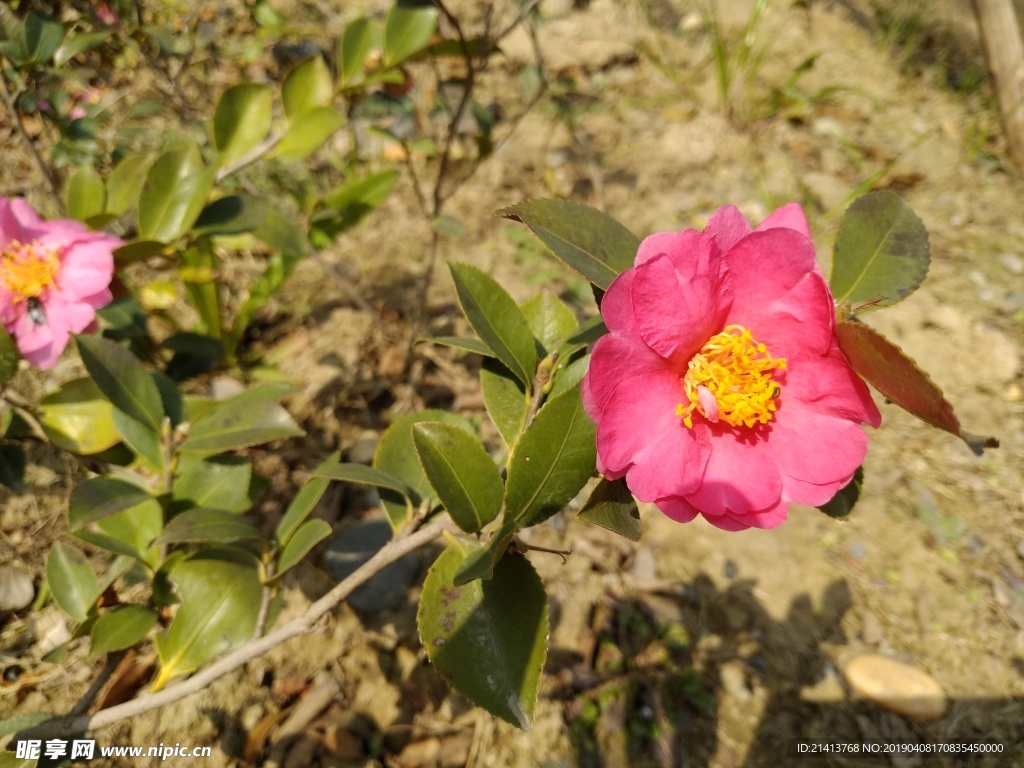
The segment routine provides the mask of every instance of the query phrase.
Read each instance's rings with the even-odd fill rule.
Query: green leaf
[[[305,522],[296,530],[282,549],[278,557],[276,576],[279,576],[296,565],[321,541],[328,537],[332,532],[331,526],[325,521],[320,519],[313,519]]]
[[[117,216],[121,216],[138,205],[142,188],[147,176],[152,158],[148,153],[133,153],[125,156],[112,171],[107,181],[105,202],[106,212]]]
[[[578,514],[578,518],[621,535],[634,542],[640,541],[642,531],[638,508],[635,500],[626,485],[624,479],[612,481],[602,478]]]
[[[79,530],[89,524],[137,505],[152,498],[145,490],[124,481],[106,477],[94,477],[79,483],[72,491],[68,510],[69,528],[73,531]]]
[[[548,606],[542,583],[530,563],[521,555],[509,555],[499,560],[491,579],[455,586],[453,576],[468,554],[470,545],[454,540],[432,566],[425,581],[417,616],[419,631],[429,659],[443,677],[478,706],[524,730],[532,728],[540,675],[545,658],[548,627]]]
[[[82,455],[89,455],[103,452],[120,442],[121,438],[113,421],[113,406],[103,395],[92,379],[82,378],[67,382],[40,402],[40,424],[51,442],[63,450]]]
[[[521,307],[533,335],[542,346],[542,354],[546,356],[557,350],[559,346],[577,330],[578,324],[575,316],[571,309],[546,289]]]
[[[458,427],[440,422],[419,422],[412,427],[413,441],[422,467],[435,493],[456,524],[466,533],[476,533],[496,517],[501,508],[504,487],[499,470],[479,440]]]
[[[384,486],[380,488],[381,501],[393,526],[398,529],[406,522],[409,504],[415,509],[426,499],[433,498],[432,489],[419,461],[412,435],[412,427],[419,422],[443,422],[461,428],[469,434],[473,433],[472,427],[465,419],[451,412],[436,410],[426,410],[398,417],[383,434],[377,448],[373,463],[374,468],[387,473],[402,483],[408,493],[408,501],[400,492]]]
[[[521,221],[563,262],[602,289],[606,289],[618,274],[633,266],[640,241],[620,223],[607,215],[591,207],[567,200],[534,199],[496,211],[496,215]]]
[[[860,197],[849,206],[840,223],[835,240],[830,286],[837,304],[846,303],[854,305],[854,311],[875,309],[895,304],[912,293],[922,282],[927,273],[930,261],[928,235],[924,225],[908,205],[895,193],[888,191],[875,191]]]
[[[71,177],[68,183],[66,191],[66,206],[69,217],[83,221],[104,212],[106,204],[106,192],[103,180],[100,176],[92,167],[87,166],[78,169]]]
[[[172,379],[162,372],[156,371],[151,374],[161,396],[163,408],[172,428],[176,427],[185,420],[185,410],[183,398],[181,393]]]
[[[525,386],[506,367],[496,360],[485,359],[481,368],[480,377],[482,394],[488,414],[509,447],[514,446],[524,428],[529,404]]]
[[[84,622],[91,608],[99,596],[100,592],[96,577],[85,556],[78,550],[67,546],[63,542],[57,541],[48,554],[46,560],[46,572],[47,584],[57,603],[66,613],[78,622]]]
[[[165,454],[160,435],[150,430],[148,426],[128,416],[123,412],[115,408],[112,413],[112,420],[125,445],[129,447],[133,452],[150,464],[153,468],[162,469],[168,457]]]
[[[135,263],[159,255],[168,255],[174,251],[165,244],[159,241],[143,240],[130,243],[113,250],[115,266],[119,269]]]
[[[98,47],[104,43],[111,34],[111,30],[98,30],[91,32],[76,32],[65,39],[54,54],[54,65],[59,68],[78,55]]]
[[[179,450],[209,453],[218,453],[286,438],[304,435],[304,431],[296,425],[289,414],[280,406],[271,402],[261,402],[253,395],[242,394],[218,404],[193,424],[188,436]]]
[[[313,471],[313,476],[341,481],[367,485],[390,490],[407,497],[412,494],[411,489],[403,482],[388,472],[378,468],[356,463],[344,463],[336,461],[326,462]]]
[[[442,336],[444,337],[431,337],[419,340],[419,343],[431,343],[458,349],[487,357],[494,358],[495,354],[488,346],[478,339],[470,337]]]
[[[174,510],[198,507],[240,513],[249,509],[252,505],[249,495],[249,489],[252,478],[252,465],[248,458],[235,455],[224,455],[211,457],[197,462],[175,480],[172,492]]]
[[[520,527],[528,527],[541,522],[562,509],[573,499],[596,469],[595,426],[584,411],[579,388],[573,388],[546,402],[513,449],[509,463],[506,490],[506,517],[519,522]]]
[[[383,30],[378,21],[366,18],[359,18],[348,25],[337,43],[337,59],[339,72],[338,87],[342,88],[358,84],[365,80],[365,62],[373,51],[383,47]]]
[[[137,358],[122,345],[99,336],[75,335],[80,354],[87,371],[101,392],[116,408],[159,436],[164,415],[162,401],[156,384]]]
[[[294,161],[303,160],[322,146],[326,140],[338,130],[345,122],[345,117],[333,107],[319,106],[311,108],[295,119],[276,146],[273,155],[284,161]]]
[[[139,605],[124,605],[116,608],[101,616],[92,627],[90,654],[92,656],[130,648],[143,640],[157,623],[158,615],[150,609]]]
[[[21,356],[13,339],[0,324],[0,384],[3,384],[10,380],[17,372]]]
[[[532,334],[523,313],[504,289],[490,276],[472,266],[452,262],[449,265],[462,308],[470,324],[484,343],[494,352],[498,359],[524,383],[528,389],[532,386],[537,364],[537,356]]]
[[[964,440],[975,454],[981,455],[985,447],[994,448],[1000,445],[995,438],[974,435],[963,431],[950,403],[945,399],[942,392],[918,366],[898,347],[877,331],[855,320],[839,322],[837,328],[840,347],[855,371],[884,396],[926,423],[944,430]]]
[[[306,256],[309,250],[309,246],[304,230],[297,226],[293,218],[276,209],[270,209],[267,213],[261,225],[255,232],[256,237],[260,239],[268,245],[294,260]],[[290,273],[290,269],[276,284],[279,288]]]
[[[329,478],[318,476],[314,473],[299,490],[290,503],[288,508],[275,529],[275,542],[279,550],[285,547],[322,497],[330,482]],[[324,464],[332,461],[337,463],[337,453]]]
[[[341,186],[331,192],[324,201],[322,206],[313,215],[310,236],[319,247],[326,247],[342,232],[352,227],[383,201],[394,186],[401,173],[393,168]]]
[[[158,500],[150,498],[137,505],[98,520],[88,529],[80,529],[73,532],[77,538],[120,555],[139,560],[147,564],[150,568],[155,569],[160,559],[160,548],[154,545],[154,541],[163,529],[163,510]]]
[[[189,542],[194,543],[216,542],[225,543],[261,539],[262,535],[258,529],[238,514],[224,510],[195,508],[181,513],[172,518],[165,527],[162,534],[156,539],[158,543],[168,544]]]
[[[589,354],[567,363],[560,361],[556,364],[553,374],[554,381],[548,397],[553,397],[567,390],[580,384],[589,367],[590,358]]]
[[[201,320],[198,330],[216,339],[222,336],[220,294],[218,276],[218,257],[210,237],[200,237],[189,247],[180,253],[182,267],[179,273],[183,281],[189,296],[199,315]]]
[[[389,12],[385,20],[384,39],[384,67],[392,67],[424,49],[429,43],[437,24],[437,14],[435,8],[409,8],[394,6]]]
[[[33,727],[48,720],[55,719],[55,715],[50,713],[34,712],[23,712],[0,720],[0,738],[9,736]],[[37,760],[15,761],[14,754],[9,751],[0,752],[0,768],[36,768]],[[2,762],[7,758],[10,762]]]
[[[199,236],[219,236],[253,232],[261,226],[267,217],[270,203],[266,198],[251,195],[228,195],[206,205],[194,225],[194,235]]]
[[[169,574],[182,601],[168,630],[155,638],[161,668],[152,690],[159,690],[173,677],[191,672],[214,657],[238,647],[252,638],[258,616],[262,590],[256,561],[250,556],[231,550],[204,550],[172,568]]]
[[[144,240],[170,242],[184,235],[200,215],[215,181],[215,169],[205,167],[198,147],[193,142],[184,142],[166,151],[157,158],[147,172],[139,196],[137,220],[140,237]]]
[[[24,473],[26,461],[23,448],[18,443],[0,443],[0,483],[16,493],[21,493],[24,489]]]
[[[477,579],[492,579],[494,570],[500,560],[508,553],[508,549],[518,528],[515,521],[507,521],[493,535],[491,539],[485,546],[472,549],[460,565],[454,575],[453,582],[455,586],[461,586]]]
[[[63,28],[59,21],[48,15],[32,9],[26,17],[24,24],[24,33],[25,49],[30,61],[42,64],[47,63],[61,45],[64,35]],[[9,9],[5,13],[12,13]]]
[[[558,350],[561,359],[566,359],[577,351],[585,348],[607,333],[608,331],[601,316],[597,315],[586,322],[561,345]]]
[[[849,483],[837,492],[831,500],[817,508],[830,517],[837,519],[843,519],[849,516],[859,498],[863,482],[863,467],[858,467]]]
[[[215,109],[213,120],[214,143],[220,155],[220,164],[225,165],[243,157],[253,150],[266,138],[270,131],[272,115],[272,94],[269,86],[258,83],[242,83],[229,87],[220,98]]]
[[[315,56],[296,65],[285,78],[282,84],[282,100],[285,113],[288,120],[293,122],[315,107],[324,107],[330,104],[335,94],[330,70],[321,56]]]

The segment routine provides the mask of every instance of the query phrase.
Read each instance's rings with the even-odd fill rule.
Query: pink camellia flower
[[[93,322],[96,310],[112,301],[110,288],[114,266],[112,251],[123,244],[121,240],[100,232],[89,231],[84,224],[71,220],[43,221],[25,200],[0,198],[0,321],[15,341],[22,356],[35,366],[45,369],[53,366],[68,342],[70,334],[81,332]]]
[[[634,265],[612,281],[600,309],[609,333],[596,342],[582,388],[586,411],[597,424],[598,469],[609,480],[624,477],[632,493],[642,501],[654,503],[672,519],[686,523],[701,514],[714,525],[727,530],[774,527],[786,521],[788,504],[822,505],[850,481],[866,454],[867,439],[861,421],[877,427],[882,419],[867,390],[838,347],[833,299],[815,257],[806,219],[799,205],[791,204],[774,211],[754,232],[735,206],[720,207],[703,230],[653,234],[641,243]]]

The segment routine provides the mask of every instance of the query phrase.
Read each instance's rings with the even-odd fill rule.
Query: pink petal
[[[683,494],[693,489],[700,481],[709,446],[706,431],[686,429],[674,412],[680,400],[679,377],[669,371],[632,378],[620,383],[609,399],[598,421],[597,436],[597,450],[607,476],[620,477],[625,471],[630,489],[641,501]]]
[[[62,267],[58,277],[62,292],[70,296],[82,297],[98,293],[109,286],[113,275],[114,264],[110,244],[104,241],[73,245],[64,255]]]
[[[31,364],[41,369],[48,369],[56,363],[69,339],[67,328],[59,320],[52,324],[47,317],[47,323],[35,324],[25,312],[18,320],[12,332],[21,355]]]
[[[801,206],[797,203],[790,203],[777,209],[767,216],[755,230],[762,231],[775,228],[785,228],[795,230],[809,239],[811,236],[806,216]]]
[[[697,508],[688,503],[683,497],[675,496],[658,499],[653,503],[668,517],[677,522],[684,523],[692,521],[701,512]]]
[[[773,357],[785,357],[802,352],[812,351],[821,354],[828,350],[834,336],[834,308],[827,286],[814,259],[814,247],[809,239],[790,229],[777,228],[753,233],[728,252],[725,256],[733,289],[733,300],[726,324],[738,324],[751,329],[756,340],[765,344]]]
[[[663,372],[671,372],[670,363],[655,353],[637,337],[632,338],[624,334],[612,333],[600,338],[594,345],[587,374],[584,379],[583,397],[585,409],[592,419],[597,421],[609,398],[620,382],[627,379]]]
[[[621,332],[633,335],[638,337],[633,311],[632,288],[636,270],[631,268],[619,274],[612,282],[602,298],[600,309],[603,321],[610,332]]]
[[[786,522],[788,514],[788,505],[785,501],[781,501],[768,509],[747,513],[741,516],[737,515],[728,515],[718,519],[706,518],[714,524],[722,528],[721,522],[725,518],[731,517],[732,521],[745,529],[751,527],[762,529],[774,528]]]
[[[713,237],[722,253],[726,252],[742,239],[753,231],[744,216],[735,206],[729,205],[719,208],[709,219],[703,233]]]
[[[638,330],[645,343],[661,356],[683,366],[716,333],[720,331],[732,298],[728,275],[721,269],[721,261],[712,253],[713,243],[710,239],[702,239],[696,252],[691,253],[686,260],[663,255],[654,258],[636,269],[632,290],[634,313]]]
[[[705,427],[711,432],[711,452],[700,486],[692,492],[686,493],[686,499],[706,515],[718,516],[728,514],[737,516],[774,506],[780,501],[782,494],[782,477],[775,463],[769,434],[755,434],[753,430],[735,428],[719,424]]]
[[[777,418],[781,417],[782,409],[791,398],[817,412],[857,422],[865,422],[876,428],[880,425],[881,417],[866,385],[854,372],[837,347],[826,357],[794,356],[788,368]]]

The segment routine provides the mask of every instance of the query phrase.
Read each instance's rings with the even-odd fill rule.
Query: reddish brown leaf
[[[888,399],[924,421],[963,439],[975,454],[981,455],[985,447],[994,448],[1000,445],[995,438],[974,435],[963,431],[951,405],[944,397],[942,392],[918,366],[897,346],[871,327],[854,320],[846,320],[838,323],[838,334],[840,347],[857,373]]]
[[[133,649],[129,649],[120,660],[111,677],[111,681],[106,689],[98,706],[97,711],[112,707],[130,700],[135,697],[138,692],[153,676],[156,667],[153,658],[146,658],[140,661],[137,652]]]

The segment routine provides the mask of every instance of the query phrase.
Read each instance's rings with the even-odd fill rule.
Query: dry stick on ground
[[[1017,20],[1011,0],[972,0],[978,22],[986,58],[997,88],[1000,109],[1012,159],[1018,167],[1024,167],[1024,50]]]
[[[88,731],[92,731],[161,707],[204,689],[215,680],[288,640],[308,632],[317,621],[350,595],[358,587],[389,565],[406,555],[432,542],[447,530],[454,530],[447,516],[409,535],[390,542],[368,561],[313,604],[302,614],[274,631],[250,642],[218,660],[186,680],[158,692],[146,694],[133,700],[90,715],[70,716],[54,719],[17,734],[16,739],[36,739],[63,738]]]

